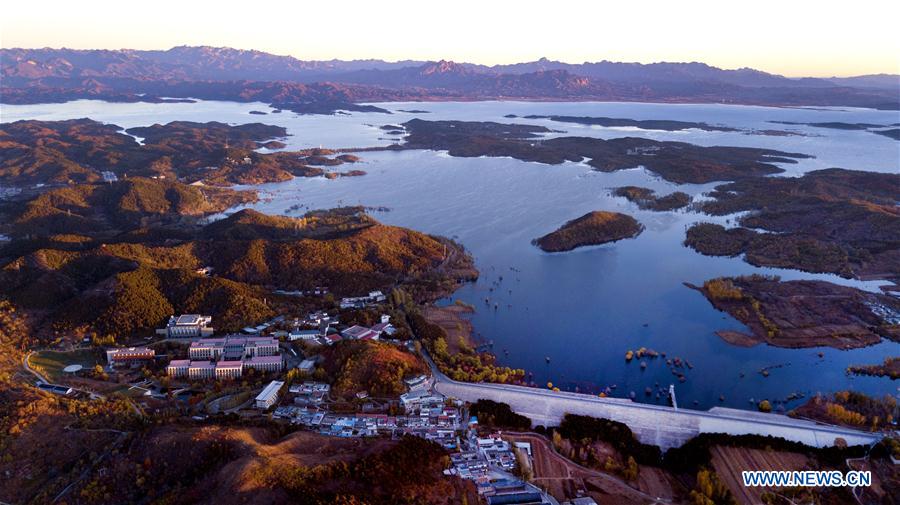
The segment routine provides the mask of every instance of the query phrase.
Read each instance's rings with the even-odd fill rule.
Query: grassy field
[[[67,366],[74,364],[80,364],[86,369],[92,368],[97,364],[103,362],[100,356],[96,351],[89,349],[78,350],[62,352],[58,351],[39,351],[32,354],[29,358],[29,366],[44,375],[51,381],[57,381],[63,374],[62,370]]]

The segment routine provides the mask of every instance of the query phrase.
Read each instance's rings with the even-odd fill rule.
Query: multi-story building
[[[173,360],[167,365],[166,370],[167,375],[171,377],[184,377],[188,376],[188,372],[190,367],[191,361],[186,359],[184,360]]]
[[[191,361],[188,370],[188,378],[193,379],[208,379],[215,378],[216,374],[216,364],[210,361]]]
[[[258,356],[271,356],[279,354],[278,341],[270,337],[252,337],[236,335],[224,336],[226,337],[200,339],[192,342],[189,348],[189,355],[192,360],[198,360],[202,359],[213,360],[225,359],[230,360],[237,360],[246,359]]]
[[[109,365],[114,366],[124,365],[144,361],[148,361],[154,359],[155,355],[155,350],[145,347],[131,347],[129,348],[115,348],[106,350],[107,361]]]
[[[191,379],[231,379],[241,377],[245,368],[252,368],[265,372],[276,372],[282,370],[284,365],[277,340],[267,337],[232,335],[219,338],[206,338],[193,341],[188,349],[189,360],[173,360],[167,367],[167,374],[173,377],[187,377]]]
[[[165,334],[168,338],[198,338],[212,335],[214,331],[209,325],[213,317],[196,314],[184,314],[170,317],[166,328],[157,332]]]
[[[277,402],[280,389],[284,386],[284,381],[271,381],[255,399],[255,404],[257,408],[265,410],[269,408]]]
[[[276,355],[272,356],[256,356],[243,360],[243,368],[251,368],[267,372],[274,372],[281,371],[284,365],[281,355]]]
[[[241,377],[243,365],[242,360],[232,361],[223,360],[217,362],[215,365],[215,375],[216,379],[232,379]]]

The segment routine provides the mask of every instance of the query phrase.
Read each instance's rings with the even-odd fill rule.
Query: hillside
[[[446,505],[477,503],[478,496],[473,484],[441,474],[449,462],[445,449],[421,438],[407,437],[397,440],[344,439],[306,432],[280,434],[274,429],[220,425],[199,426],[184,422],[131,427],[120,436],[113,431],[64,429],[75,416],[65,411],[67,407],[85,417],[101,417],[86,402],[63,399],[29,389],[27,395],[17,398],[33,401],[31,408],[13,409],[14,434],[5,437],[5,452],[15,459],[0,463],[6,477],[0,484],[0,494],[18,503],[46,503],[65,490],[67,503],[102,504],[135,503],[150,498],[153,503],[210,504],[365,503],[369,504],[424,503]],[[107,455],[100,459],[84,450]]]
[[[311,165],[305,159],[313,151],[259,153],[255,150],[274,138],[286,136],[285,128],[255,123],[233,126],[215,122],[201,123],[177,121],[166,124],[132,128],[123,134],[121,127],[88,119],[58,121],[23,120],[0,125],[0,183],[11,185],[94,183],[102,180],[102,172],[108,171],[120,179],[139,176],[184,180],[188,182],[204,181],[216,185],[247,184],[282,181],[297,176],[318,176],[324,173],[322,169]],[[134,136],[143,137],[143,143],[139,145]]]
[[[73,221],[84,225],[80,235],[33,236],[38,228],[13,227],[13,241],[1,250],[6,257],[0,270],[0,294],[30,313],[37,333],[44,335],[60,330],[117,337],[148,333],[172,313],[207,313],[215,316],[217,329],[232,330],[272,317],[281,300],[270,292],[275,289],[308,289],[326,285],[334,295],[357,295],[377,288],[386,291],[401,285],[418,299],[430,300],[455,289],[457,280],[475,277],[471,259],[455,242],[406,229],[382,225],[356,208],[312,212],[301,218],[275,217],[246,210],[204,226],[195,221],[186,222],[183,212],[152,214],[153,210],[197,210],[185,201],[141,200],[136,212],[143,227],[126,233],[112,225],[130,220],[109,214],[108,201],[99,197],[112,186],[66,188],[62,192],[70,201],[53,192],[35,198],[24,213],[29,216],[40,208],[40,202],[53,201],[57,213],[68,212],[68,205],[85,215],[63,213],[64,220],[53,224],[63,226]],[[212,267],[212,276],[195,272],[202,267]],[[108,221],[106,229],[96,225]],[[50,226],[47,233],[59,232]],[[234,196],[227,189],[226,199]]]
[[[15,214],[11,224],[13,234],[23,235],[86,234],[95,234],[107,231],[125,231],[151,224],[169,224],[188,218],[195,218],[220,212],[239,204],[256,201],[255,192],[203,186],[192,186],[174,181],[133,177],[108,184],[83,184],[51,190],[27,202],[22,210]]]
[[[339,396],[351,397],[362,390],[375,397],[394,397],[406,392],[407,388],[402,379],[425,373],[428,369],[421,357],[395,345],[372,341],[347,341],[339,342],[325,351],[323,366],[333,385],[333,393]]]

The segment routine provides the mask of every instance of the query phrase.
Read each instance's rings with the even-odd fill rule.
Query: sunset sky
[[[350,2],[335,0],[324,2],[221,2],[160,0],[152,2],[90,1],[13,2],[5,5],[0,27],[1,47],[40,47],[165,49],[177,45],[208,45],[260,50],[305,59],[448,59],[488,64],[520,62],[544,57],[575,63],[600,60],[649,62],[664,61],[699,61],[726,68],[750,67],[791,76],[840,76],[879,73],[900,73],[900,37],[896,36],[900,2],[864,0],[849,2],[793,0],[742,2],[705,1],[472,1],[434,2],[420,1]]]

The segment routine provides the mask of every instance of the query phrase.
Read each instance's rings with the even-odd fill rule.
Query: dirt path
[[[516,442],[527,442],[531,444],[534,473],[533,483],[546,489],[559,500],[574,498],[578,490],[585,490],[599,503],[624,503],[644,504],[653,503],[671,503],[670,499],[660,496],[652,496],[629,485],[617,477],[579,465],[556,452],[549,440],[541,435],[534,433],[504,432],[504,437]]]

